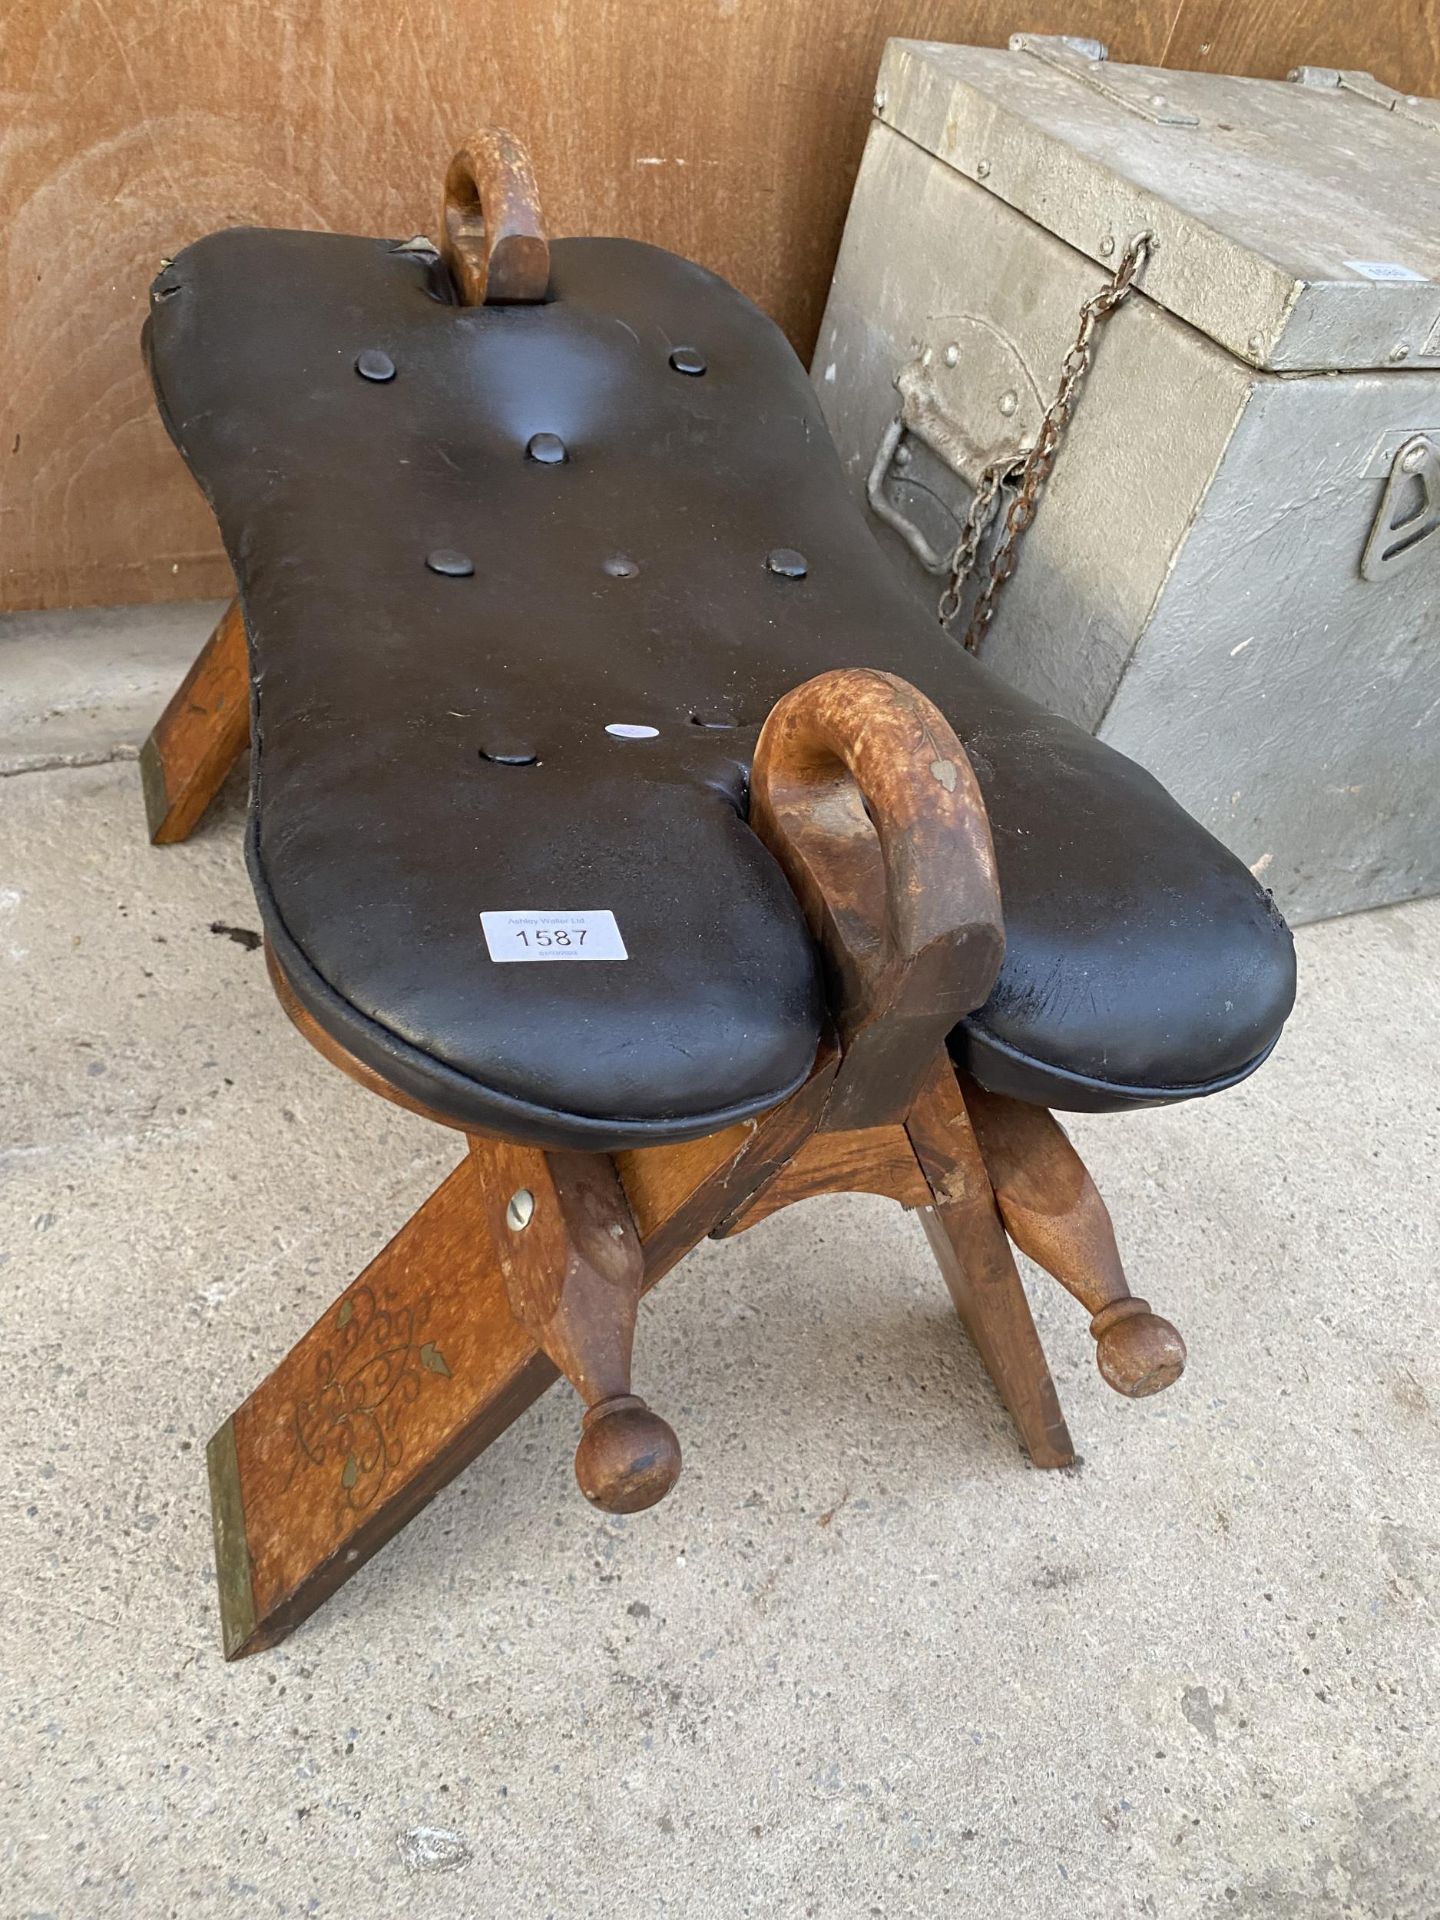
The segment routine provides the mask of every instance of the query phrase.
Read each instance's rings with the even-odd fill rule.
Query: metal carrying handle
[[[820,675],[783,697],[768,716],[757,743],[751,779],[750,824],[784,869],[823,953],[830,976],[832,1010],[844,1054],[831,1104],[852,1125],[903,1112],[953,1025],[987,998],[1003,957],[1003,931],[997,873],[988,819],[971,764],[951,726],[930,701],[897,675],[849,667]]]
[[[895,455],[907,431],[914,432],[907,424],[902,411],[889,422],[881,439],[866,481],[866,499],[874,515],[901,536],[926,570],[937,575],[947,573],[951,562],[951,551],[940,552],[935,549],[923,532],[884,491]]]
[[[524,145],[508,130],[495,128],[478,131],[457,150],[447,170],[441,216],[440,253],[453,278],[463,304],[534,303],[545,300],[549,282],[549,248],[530,159]]]
[[[1360,574],[1369,582],[1384,580],[1406,567],[1425,550],[1433,552],[1434,537],[1440,530],[1440,454],[1433,439],[1423,433],[1410,436],[1396,451],[1360,561]]]

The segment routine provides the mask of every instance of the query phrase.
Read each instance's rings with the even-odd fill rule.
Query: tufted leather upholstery
[[[214,507],[238,578],[252,649],[255,752],[248,858],[265,925],[297,994],[327,1032],[414,1097],[463,1123],[547,1144],[609,1148],[700,1135],[775,1102],[809,1070],[822,1016],[815,956],[792,896],[744,821],[748,756],[776,697],[821,670],[854,663],[899,673],[937,701],[966,743],[990,811],[1006,912],[1007,958],[991,1000],[953,1036],[955,1055],[988,1086],[1057,1107],[1119,1107],[1208,1093],[1248,1074],[1273,1044],[1294,997],[1289,932],[1249,873],[1138,767],[1006,688],[915,611],[850,498],[804,372],[775,326],[719,278],[662,251],[617,239],[556,242],[548,304],[458,309],[434,258],[381,240],[235,229],[187,249],[156,281],[145,340],[168,428]],[[602,965],[495,965],[480,935],[483,909],[611,908],[631,958]],[[803,578],[769,570],[766,556],[783,547],[804,555]],[[526,454],[535,434],[558,435],[564,460]],[[615,738],[610,722],[657,728],[654,738]],[[680,346],[704,360],[699,375],[671,365]]]

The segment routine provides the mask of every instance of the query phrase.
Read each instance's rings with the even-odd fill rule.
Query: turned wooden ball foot
[[[656,1504],[673,1487],[681,1468],[681,1449],[672,1428],[637,1397],[624,1394],[599,1403],[585,1412],[582,1436],[575,1458],[576,1479],[587,1500],[611,1513],[634,1513]]]
[[[1090,1330],[1097,1343],[1097,1361],[1103,1377],[1111,1387],[1130,1398],[1144,1397],[1164,1390],[1179,1378],[1186,1363],[1186,1349],[1178,1330],[1166,1320],[1152,1313],[1146,1301],[1131,1297],[1109,1304],[1093,1317]]]

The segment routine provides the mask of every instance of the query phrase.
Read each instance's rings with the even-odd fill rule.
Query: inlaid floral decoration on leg
[[[360,1286],[345,1297],[335,1311],[335,1343],[323,1349],[317,1363],[313,1395],[296,1403],[293,1418],[295,1453],[287,1488],[310,1469],[339,1467],[338,1486],[342,1502],[357,1513],[371,1504],[405,1456],[405,1413],[422,1392],[426,1373],[449,1379],[452,1371],[436,1343],[418,1339],[428,1314],[428,1301],[402,1305],[383,1305],[370,1286]]]

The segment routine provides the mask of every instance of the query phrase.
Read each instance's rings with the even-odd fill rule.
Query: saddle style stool
[[[1294,999],[1293,946],[1252,876],[1136,766],[1003,686],[919,613],[853,507],[805,373],[776,327],[714,274],[645,244],[585,237],[546,244],[526,156],[510,136],[491,132],[465,146],[449,168],[439,244],[238,228],[191,245],[155,280],[144,338],[160,409],[219,520],[240,592],[145,747],[142,764],[152,839],[183,839],[249,738],[253,749],[247,852],[279,1001],[311,1043],[365,1086],[464,1135],[466,1158],[217,1434],[209,1454],[226,1655],[271,1645],[294,1627],[563,1372],[585,1403],[575,1470],[585,1496],[612,1512],[648,1507],[676,1482],[679,1445],[630,1380],[637,1299],[705,1235],[733,1235],[802,1197],[852,1188],[917,1209],[955,1303],[1037,1465],[1074,1457],[1008,1242],[1014,1240],[1086,1307],[1104,1378],[1132,1397],[1168,1387],[1185,1364],[1180,1335],[1128,1290],[1104,1203],[1050,1111],[1154,1106],[1231,1086],[1266,1057]]]

